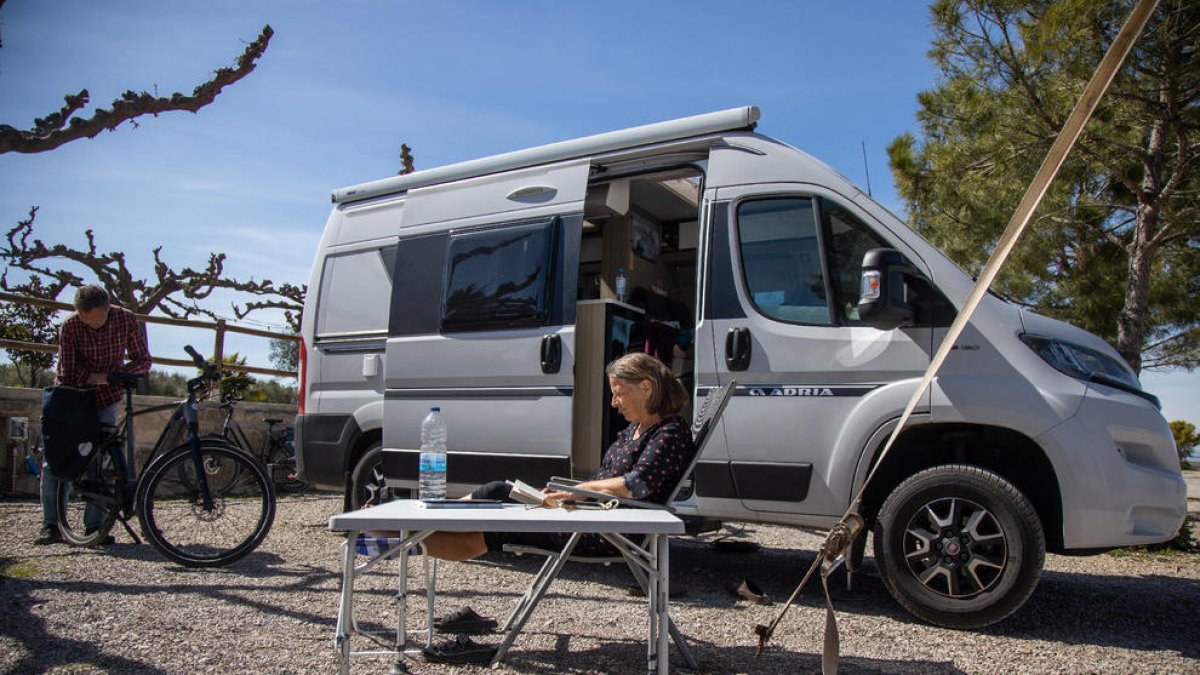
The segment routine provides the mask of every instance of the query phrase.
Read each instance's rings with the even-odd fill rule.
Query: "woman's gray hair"
[[[668,367],[655,357],[644,353],[631,353],[616,359],[607,365],[605,371],[607,376],[635,384],[648,379],[652,385],[652,392],[647,402],[648,413],[659,415],[677,414],[685,408],[689,401],[689,394],[681,382],[676,378]]]

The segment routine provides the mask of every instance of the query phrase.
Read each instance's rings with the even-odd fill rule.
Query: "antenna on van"
[[[862,151],[864,165],[864,169],[866,176],[867,185],[868,191],[868,196],[872,196],[871,191],[871,187],[869,171],[869,167],[867,161],[866,151],[865,146],[865,141],[860,140]]]

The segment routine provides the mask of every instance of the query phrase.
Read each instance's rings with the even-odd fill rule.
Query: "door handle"
[[[727,368],[731,371],[743,371],[748,369],[752,357],[751,338],[749,328],[743,327],[729,329],[726,339],[726,350],[725,357]]]
[[[560,336],[556,334],[544,335],[541,342],[540,353],[541,369],[544,374],[551,374],[559,372],[561,366],[562,354],[562,345]]]
[[[555,187],[547,185],[532,185],[519,188],[510,192],[506,196],[507,199],[515,201],[541,203],[553,199],[557,192]]]

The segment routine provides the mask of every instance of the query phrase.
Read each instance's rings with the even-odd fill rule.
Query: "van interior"
[[[606,364],[616,357],[635,351],[651,353],[668,364],[690,392],[694,392],[692,340],[696,321],[695,309],[699,210],[703,179],[702,169],[692,165],[616,178],[597,177],[590,185],[586,196],[577,290],[576,361],[572,463],[577,476],[597,470],[604,451],[626,423],[609,404],[611,394],[603,371]],[[616,302],[615,279],[620,269],[628,280],[625,302]]]

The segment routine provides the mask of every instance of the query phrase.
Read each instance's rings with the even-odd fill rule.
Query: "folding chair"
[[[688,480],[736,386],[736,381],[732,380],[709,392],[695,416],[692,426],[694,453],[679,481],[670,494],[665,505],[656,503],[629,499],[619,499],[621,507],[666,509],[674,513],[672,504]],[[570,556],[568,550],[566,561],[561,560],[561,552],[529,546],[505,545],[504,551],[520,554],[546,555],[547,559],[537,576],[546,577],[545,583],[536,585],[528,589],[504,624],[503,631],[509,631],[517,617],[532,603],[538,603],[550,584],[558,570],[549,570],[553,566],[560,567],[564,561],[608,564],[624,560],[644,593],[649,593],[646,563],[630,556],[598,557]],[[583,490],[574,487],[580,482],[556,477],[551,479],[549,487],[599,499],[611,498],[611,495]],[[673,641],[690,668],[698,669],[698,664],[674,622],[670,619],[668,627]],[[572,538],[567,548],[572,548],[576,539]]]
[[[397,623],[394,631],[367,630],[359,625],[357,615],[352,615],[344,631],[343,626],[347,618],[343,616],[340,605],[336,621],[337,649],[343,656],[392,655],[402,652],[408,643],[404,622],[406,614],[406,595],[403,589],[408,572],[408,558],[419,551],[422,558],[422,574],[424,579],[428,615],[432,617],[437,570],[436,561],[425,554],[424,544],[413,540],[417,537],[381,537],[362,533],[353,543],[353,550],[349,550],[350,542],[342,542],[343,556],[364,556],[368,558],[367,562],[355,564],[353,574],[345,581],[349,586],[348,593],[354,594],[354,585],[358,578],[373,568],[389,560],[398,560],[401,585],[394,598]],[[364,636],[382,650],[351,651],[348,638],[354,635]],[[433,630],[430,624],[425,646],[432,645]]]

